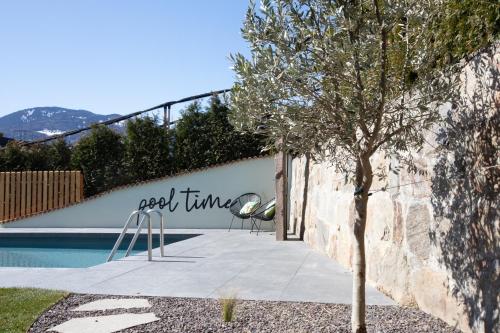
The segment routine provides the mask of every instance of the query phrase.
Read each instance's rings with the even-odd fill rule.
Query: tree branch
[[[387,84],[387,31],[384,19],[383,19],[379,9],[378,0],[373,0],[376,15],[378,23],[380,27],[381,42],[380,43],[380,68],[379,91],[380,99],[377,108],[376,121],[373,132],[373,136],[371,140],[372,144],[378,138],[384,110],[386,96]]]

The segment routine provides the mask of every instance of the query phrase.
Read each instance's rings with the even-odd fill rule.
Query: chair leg
[[[261,219],[259,225],[259,226],[257,230],[257,237],[261,229],[262,221]]]
[[[228,230],[229,233],[230,231],[232,226],[235,216],[233,215],[230,226]]]
[[[250,233],[252,233],[254,230],[254,226],[258,231],[257,223],[257,219],[253,218],[251,218],[251,229]]]

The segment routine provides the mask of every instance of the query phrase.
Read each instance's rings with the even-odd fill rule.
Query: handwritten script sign
[[[229,209],[232,199],[227,199],[226,201],[222,201],[219,196],[215,196],[214,194],[209,194],[204,197],[201,196],[201,191],[192,189],[188,187],[187,189],[179,191],[180,194],[177,197],[177,192],[175,188],[171,188],[168,198],[164,197],[152,197],[148,199],[142,199],[139,204],[139,210],[158,208],[161,209],[167,208],[171,212],[173,212],[180,207],[185,209],[185,211],[190,212],[194,210],[219,208],[217,209]]]

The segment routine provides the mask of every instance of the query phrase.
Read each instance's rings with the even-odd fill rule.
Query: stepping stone
[[[145,308],[148,308],[152,306],[147,299],[129,298],[125,298],[121,299],[102,299],[91,302],[80,306],[71,311],[100,311],[118,309]]]
[[[47,331],[53,331],[61,333],[110,333],[115,332],[132,327],[156,321],[160,319],[153,313],[145,313],[143,314],[122,314],[114,315],[79,318],[74,318],[50,329]]]

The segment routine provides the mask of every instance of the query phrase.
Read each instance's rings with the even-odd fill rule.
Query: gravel
[[[221,320],[221,305],[219,300],[213,299],[180,298],[166,297],[139,297],[147,298],[152,305],[152,308],[85,312],[77,312],[69,311],[76,307],[98,299],[107,298],[128,298],[119,296],[93,295],[71,294],[41,315],[28,332],[43,332],[72,318],[125,313],[137,313],[154,312],[161,320],[151,323],[127,329],[120,331],[125,333],[140,332],[248,332],[350,332],[350,305],[336,304],[294,302],[250,301],[239,300],[236,307],[235,318],[232,322],[226,323]],[[396,306],[367,306],[367,326],[368,332],[384,333],[395,332],[460,332],[442,321],[416,309]]]

